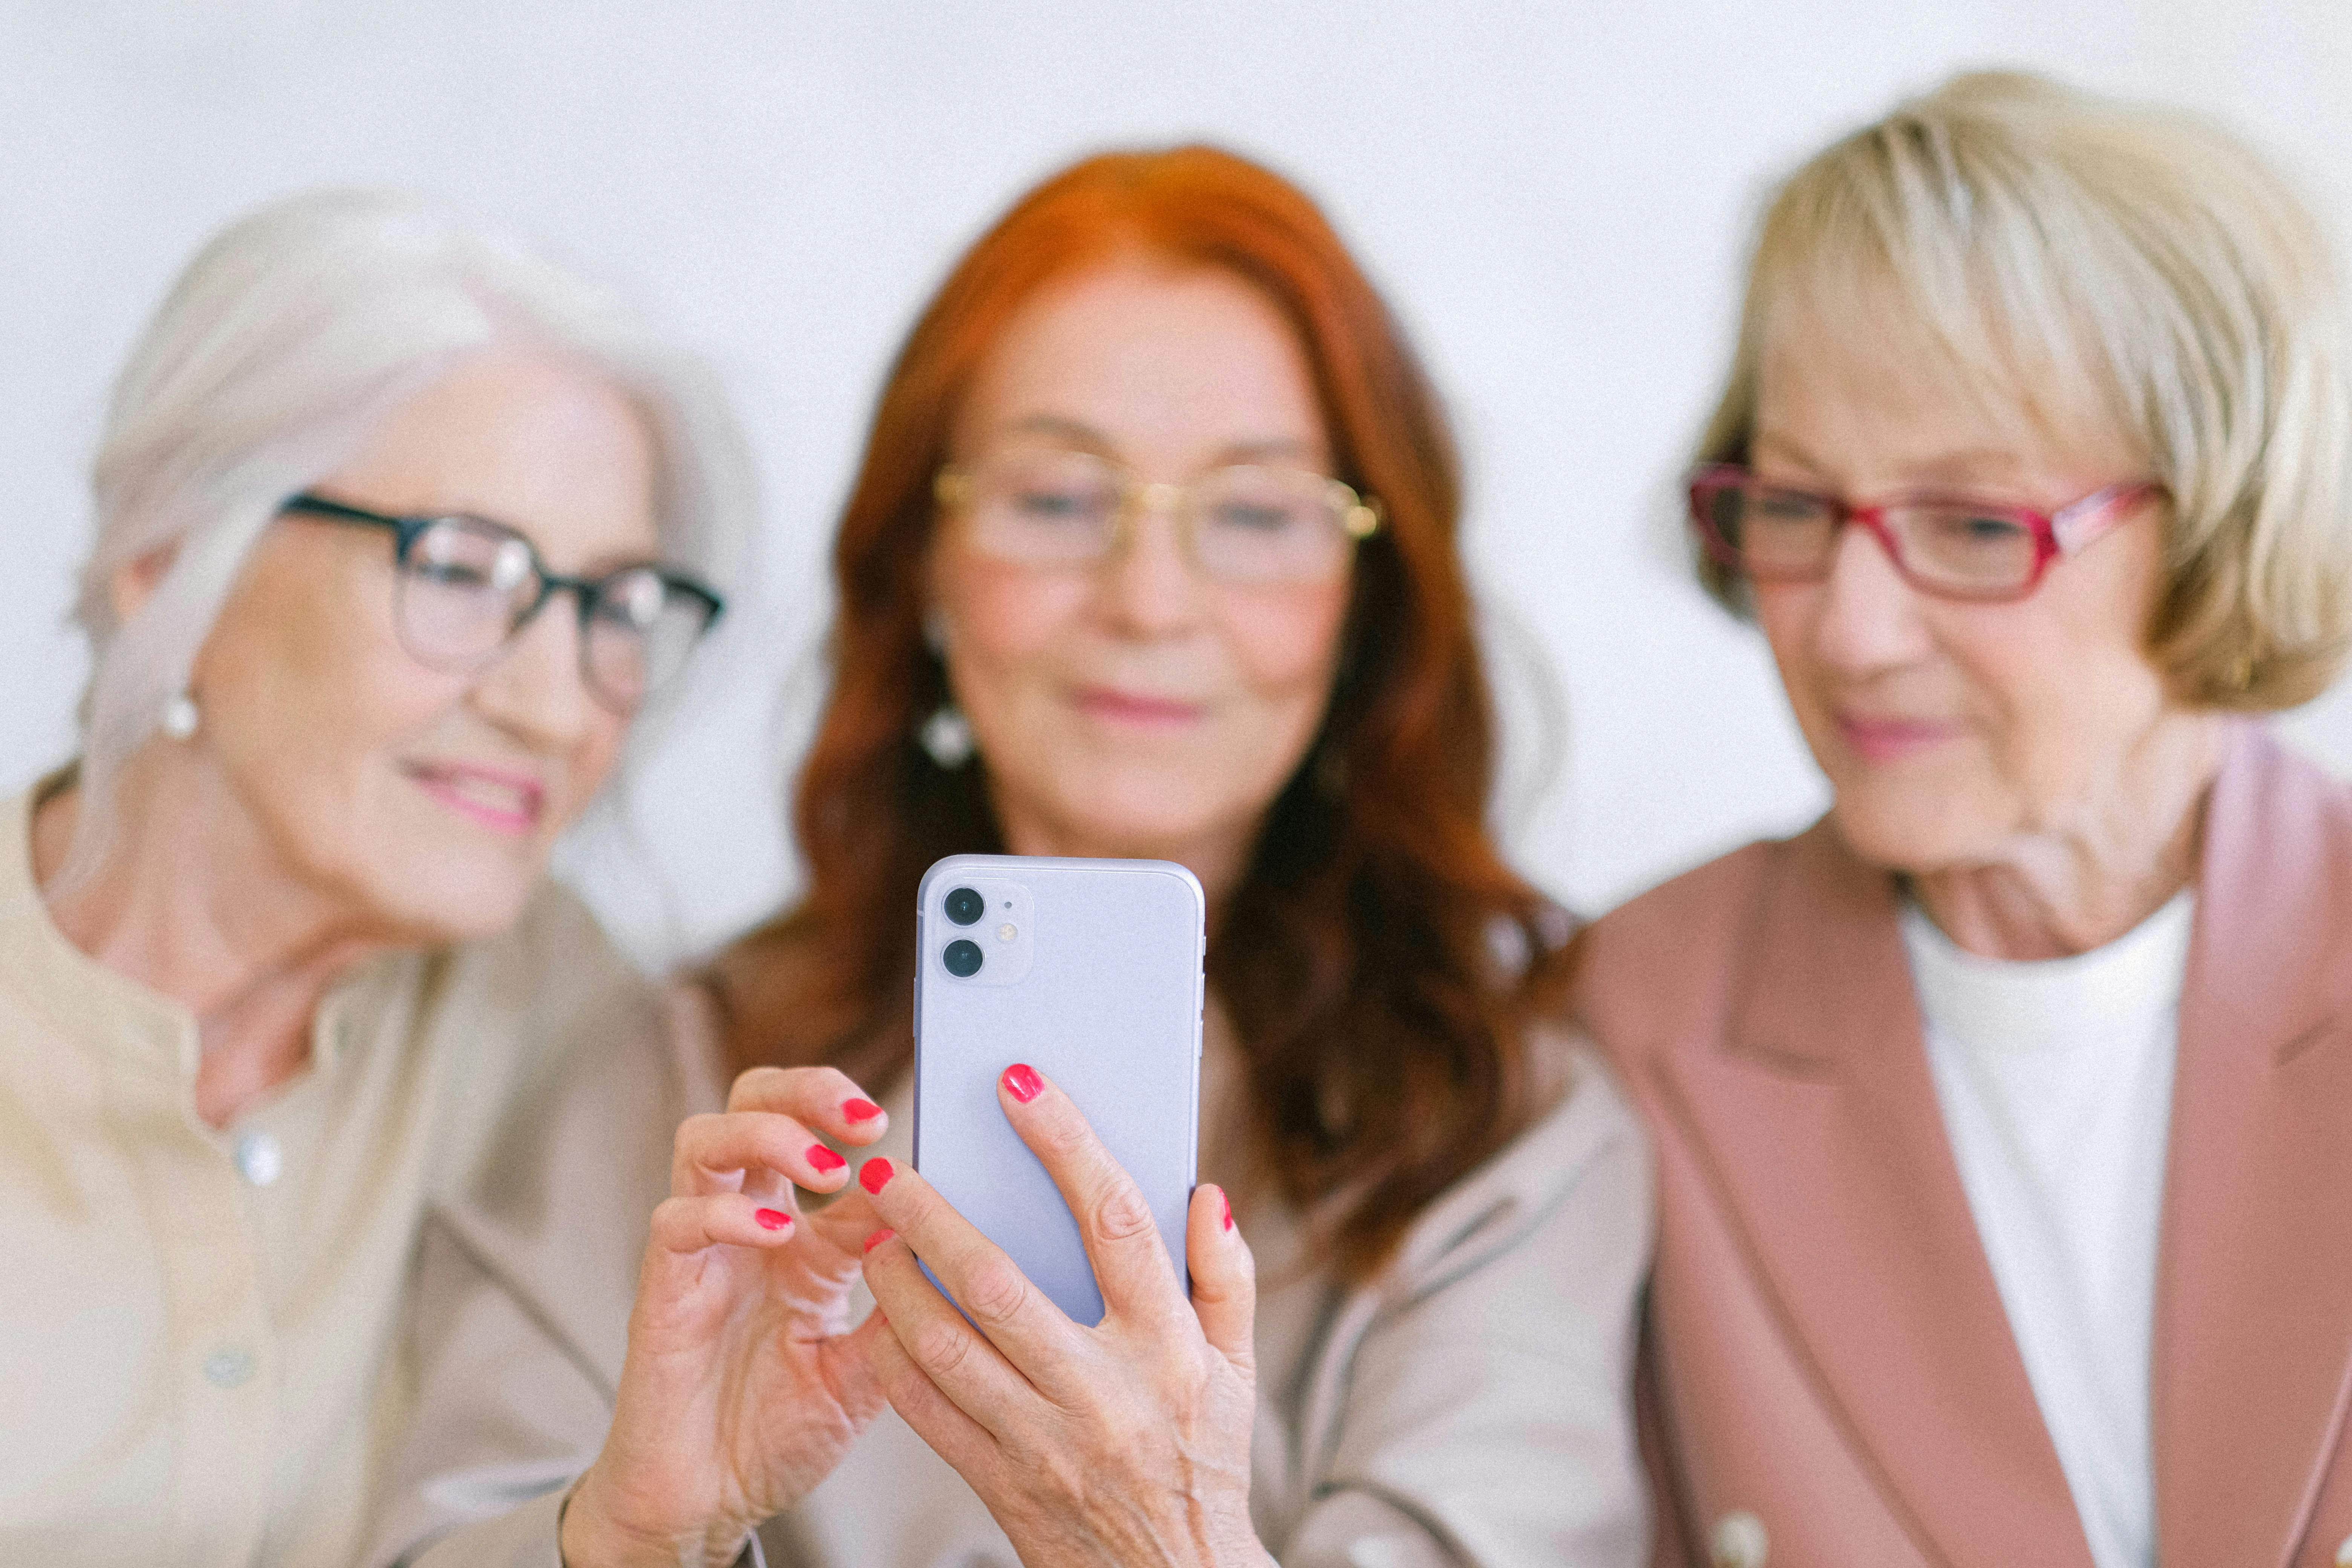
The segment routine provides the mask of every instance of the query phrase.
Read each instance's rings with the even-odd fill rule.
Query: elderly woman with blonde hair
[[[1728,383],[1688,488],[1706,585],[1759,625],[1833,803],[1810,832],[1738,850],[1630,903],[1587,933],[1580,1010],[1643,1109],[1659,1153],[1660,1226],[1640,1377],[1663,1563],[2096,1565],[2352,1563],[2352,793],[2273,743],[2255,719],[2320,693],[2352,645],[2352,404],[2338,266],[2302,203],[2258,157],[2205,121],[2014,75],[1966,75],[1813,157],[1778,191],[1764,222]]]
[[[652,1108],[721,1098],[647,987],[545,872],[551,844],[600,793],[631,730],[720,610],[703,580],[740,547],[746,501],[740,441],[697,374],[614,297],[475,222],[404,196],[337,193],[294,199],[233,226],[194,260],[121,377],[96,468],[99,533],[79,611],[95,654],[80,761],[0,808],[0,1557],[11,1562],[348,1564],[375,1531],[409,1539],[420,1521],[375,1519],[399,1433],[436,1386],[416,1283],[420,1257],[470,1242],[438,1218],[532,1159],[541,1105],[568,1079],[603,1074],[632,1085],[664,1153],[673,1129]],[[654,1214],[611,1434],[586,1479],[509,1472],[495,1515],[443,1540],[454,1562],[520,1540],[575,1564],[731,1553],[754,1521],[813,1484],[883,1400],[828,1325],[857,1275],[855,1246],[796,1220],[792,1184],[830,1191],[845,1174],[811,1131],[862,1144],[886,1120],[839,1072],[815,1068],[747,1076],[729,1108],[677,1130],[672,1194]],[[646,1233],[642,1215],[613,1229],[634,1252]]]

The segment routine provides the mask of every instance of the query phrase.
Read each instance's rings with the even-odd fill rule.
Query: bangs
[[[1856,139],[1843,158],[1824,158],[1800,174],[1773,206],[1757,249],[1745,325],[1755,365],[1774,339],[1797,334],[1815,352],[1904,365],[1909,371],[1935,376],[1990,415],[2059,433],[2137,431],[2133,396],[2094,301],[2116,292],[2081,274],[2096,240],[2062,203],[2033,190],[2029,170],[1979,156],[1964,163],[1950,140],[1916,127],[1896,125]]]

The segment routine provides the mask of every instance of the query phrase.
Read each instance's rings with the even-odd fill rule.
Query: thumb
[[[1192,1303],[1205,1340],[1237,1367],[1254,1373],[1255,1265],[1253,1256],[1234,1221],[1229,1198],[1222,1187],[1205,1183],[1195,1188],[1187,1218],[1187,1262],[1191,1276]]]

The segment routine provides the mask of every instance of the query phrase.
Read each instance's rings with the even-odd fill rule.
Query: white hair
[[[387,417],[470,355],[517,343],[554,353],[609,382],[644,418],[656,452],[656,514],[667,554],[727,587],[739,579],[754,509],[749,451],[706,366],[662,341],[622,293],[560,265],[518,237],[457,209],[402,191],[345,190],[298,195],[236,221],[198,253],[162,304],[118,380],[93,470],[97,541],[81,574],[76,617],[91,642],[91,672],[81,707],[80,809],[65,879],[93,870],[111,835],[110,787],[179,693],[252,547],[285,501],[349,460]],[[113,584],[123,568],[166,551],[170,564],[135,615],[117,616]]]

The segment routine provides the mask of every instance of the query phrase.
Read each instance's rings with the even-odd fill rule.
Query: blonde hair
[[[1821,306],[1812,321],[1910,324],[1967,384],[2044,418],[2059,407],[2105,419],[2138,446],[2168,494],[2164,581],[2146,634],[2146,649],[2184,702],[2251,710],[2289,708],[2326,689],[2352,647],[2352,372],[2342,280],[2331,245],[2302,197],[2260,156],[2225,130],[2177,109],[2108,100],[2030,74],[1966,73],[1814,156],[1774,192],[1754,248],[1735,362],[1701,446],[1701,461],[1745,461],[1755,419],[1759,365],[1769,314],[1800,294]],[[1745,581],[1701,554],[1700,580],[1736,614],[1748,609]]]
[[[317,192],[284,200],[234,223],[198,253],[161,305],[118,380],[93,470],[98,537],[81,574],[75,617],[91,642],[91,674],[81,704],[80,809],[62,881],[90,872],[112,834],[110,785],[181,690],[247,557],[284,501],[347,461],[385,418],[468,356],[517,342],[557,353],[611,383],[644,418],[657,453],[656,512],[666,552],[725,584],[746,552],[753,506],[748,450],[712,380],[700,363],[665,344],[620,293],[558,265],[514,237],[457,210],[409,193],[354,190]],[[170,560],[152,594],[128,620],[117,617],[112,585],[122,568],[164,551]]]

